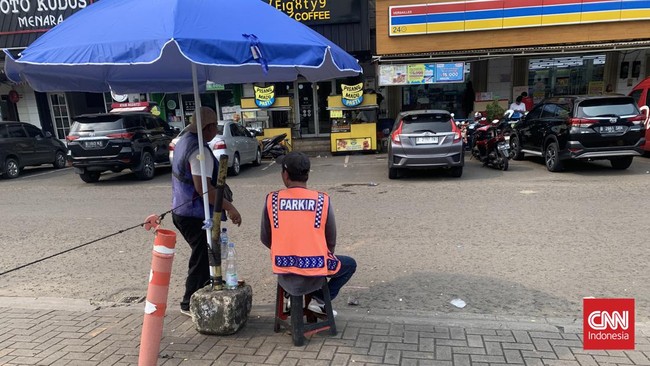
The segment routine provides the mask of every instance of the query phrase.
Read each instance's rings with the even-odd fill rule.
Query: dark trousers
[[[185,287],[185,292],[182,300],[180,304],[182,309],[189,310],[190,300],[192,294],[206,285],[210,279],[209,266],[209,257],[206,231],[202,229],[204,219],[190,217],[180,216],[172,214],[173,223],[182,235],[191,248],[191,254],[189,259],[188,272]]]
[[[332,276],[329,276],[328,286],[330,293],[331,300],[334,300],[337,296],[340,290],[351,278],[356,271],[357,266],[356,262],[353,258],[346,256],[338,256],[336,256],[342,264],[338,272]],[[322,290],[318,290],[311,294],[322,302],[323,297]]]

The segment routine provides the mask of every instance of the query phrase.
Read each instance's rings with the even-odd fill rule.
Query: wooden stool
[[[304,295],[304,303],[303,296],[298,296],[290,295],[290,307],[289,311],[285,311],[284,307],[285,291],[278,282],[276,294],[276,305],[274,327],[275,333],[280,332],[281,325],[290,330],[293,340],[295,346],[303,346],[305,337],[328,329],[331,336],[337,334],[329,290],[327,281],[324,277],[322,289],[325,305],[325,310],[327,315],[318,314],[308,309],[308,305],[312,297],[311,295]],[[302,317],[307,317],[307,323],[306,325]],[[291,316],[290,321],[286,320]],[[322,317],[322,321],[317,320]]]

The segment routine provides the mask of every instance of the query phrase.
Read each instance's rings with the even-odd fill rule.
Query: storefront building
[[[365,81],[364,76],[350,80],[339,80],[311,83],[301,80],[292,83],[224,85],[209,82],[206,86],[206,92],[201,94],[201,103],[216,110],[220,119],[231,119],[235,113],[241,113],[244,124],[264,128],[281,127],[290,128],[295,137],[327,136],[331,131],[330,115],[327,110],[327,97],[332,94],[340,93],[340,84]],[[161,116],[173,126],[181,128],[187,124],[195,108],[194,94],[167,93],[163,94],[151,93],[120,95],[76,92],[44,93],[36,92],[26,84],[12,84],[2,72],[0,78],[0,120],[19,120],[31,123],[44,129],[60,139],[64,139],[75,116],[86,113],[102,113],[110,111],[112,104],[118,102],[155,102],[160,106]],[[370,21],[375,19],[369,15],[368,0],[322,0],[310,2],[308,7],[304,6],[305,2],[297,0],[268,0],[270,5],[317,31],[356,57],[368,72],[370,82],[367,87],[374,88],[374,69],[371,61],[374,50],[370,34]],[[91,4],[94,0],[66,0],[48,1],[26,0],[18,2],[7,2],[7,6],[0,4],[0,48],[8,48],[17,55],[23,49],[50,28],[63,21],[73,13]],[[242,100],[254,97],[254,86],[261,87],[274,86],[277,97],[290,97],[290,110],[253,110],[242,107]],[[4,55],[0,55],[0,67],[4,71]]]
[[[427,2],[413,0],[376,0],[378,82],[387,89],[389,115],[394,118],[400,111],[421,108],[443,108],[455,113],[459,119],[467,116],[468,81],[472,83],[475,101],[471,111],[482,110],[489,101],[496,100],[506,106],[525,90],[537,103],[545,97],[574,94],[628,93],[637,83],[648,75],[650,48],[650,1],[641,0],[434,0]],[[462,67],[464,77],[452,81]],[[444,75],[439,79],[441,68]]]

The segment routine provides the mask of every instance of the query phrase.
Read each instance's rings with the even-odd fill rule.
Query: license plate
[[[508,150],[509,146],[506,144],[499,144],[498,147],[498,149],[503,150]]]
[[[96,149],[103,148],[104,146],[103,141],[84,141],[84,147],[88,149]]]
[[[417,137],[416,140],[416,144],[437,144],[438,142],[438,137]]]
[[[603,126],[599,127],[599,132],[602,133],[614,133],[621,132],[625,130],[625,126],[617,125],[615,126]]]

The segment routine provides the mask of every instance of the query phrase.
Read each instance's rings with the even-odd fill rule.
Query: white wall
[[[21,85],[14,88],[19,93],[20,99],[17,105],[19,119],[23,122],[27,122],[32,124],[40,128],[41,127],[40,118],[37,107],[35,96],[33,89],[27,85]]]
[[[497,58],[488,61],[488,74],[487,91],[493,93],[493,99],[505,99],[512,100],[512,82],[513,58]]]
[[[615,92],[618,93],[627,95],[632,89],[637,84],[646,77],[645,73],[646,63],[646,50],[639,50],[637,51],[633,51],[621,52],[621,57],[619,58],[619,62],[617,70],[617,79]],[[621,67],[624,62],[628,62],[629,68],[627,78],[620,78]],[[640,71],[638,77],[632,77],[633,65],[635,61],[640,61]]]

